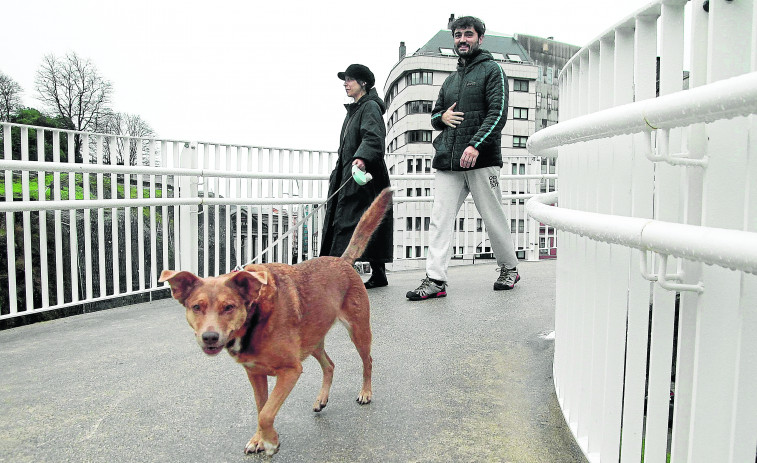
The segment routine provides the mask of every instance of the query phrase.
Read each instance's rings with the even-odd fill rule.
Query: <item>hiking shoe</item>
[[[515,285],[520,279],[519,275],[516,268],[508,269],[504,265],[497,269],[500,273],[500,275],[494,284],[493,289],[496,290],[509,290],[513,289]]]
[[[430,298],[444,297],[447,295],[446,290],[446,283],[442,282],[438,283],[426,276],[418,288],[412,291],[408,291],[406,294],[407,298],[412,301],[423,300]]]

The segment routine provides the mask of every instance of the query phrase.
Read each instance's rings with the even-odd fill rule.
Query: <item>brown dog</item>
[[[357,399],[359,404],[368,404],[372,398],[371,376],[372,370],[369,300],[363,282],[352,266],[354,262],[363,252],[374,230],[378,227],[391,203],[391,189],[384,189],[360,220],[347,249],[341,257],[319,257],[295,265],[275,264],[247,265],[244,270],[216,277],[200,278],[189,272],[165,270],[161,273],[160,282],[166,281],[170,284],[173,297],[186,307],[186,317],[195,334],[197,342],[207,355],[216,355],[225,348],[236,361],[244,366],[253,389],[258,412],[258,430],[246,445],[245,453],[265,452],[270,456],[278,451],[279,439],[273,425],[276,414],[295,385],[302,371],[302,361],[311,355],[317,359],[323,370],[323,383],[313,407],[319,413],[327,404],[335,366],[324,349],[324,338],[337,318],[346,326],[363,362],[363,384]],[[267,376],[277,376],[277,381],[269,398]]]

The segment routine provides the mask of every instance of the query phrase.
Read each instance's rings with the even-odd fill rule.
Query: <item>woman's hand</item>
[[[355,166],[357,166],[360,170],[365,171],[366,169],[364,160],[359,158],[357,158],[353,161],[352,165]]]

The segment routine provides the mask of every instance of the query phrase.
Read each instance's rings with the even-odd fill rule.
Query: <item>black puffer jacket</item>
[[[479,156],[471,169],[503,165],[501,150],[501,132],[507,120],[507,112],[509,91],[506,74],[488,51],[482,50],[465,64],[460,59],[457,71],[451,74],[443,84],[432,112],[431,121],[434,128],[443,132],[433,141],[436,153],[432,164],[435,169],[444,170],[468,170],[460,166],[460,159],[463,152],[469,145],[479,150]],[[457,101],[454,111],[464,112],[463,121],[454,129],[444,124],[441,119],[442,114]]]
[[[386,129],[382,115],[387,109],[374,87],[356,103],[345,105],[347,113],[342,129],[340,138],[339,157],[336,165],[330,176],[328,196],[330,196],[347,180],[346,184],[335,197],[328,201],[320,252],[321,256],[341,256],[347,246],[357,224],[362,215],[382,189],[390,185],[388,173],[384,158]],[[374,233],[361,259],[377,262],[391,262],[393,248],[392,211],[390,208],[382,223]],[[374,176],[372,180],[362,187],[352,180],[352,163],[357,157],[364,160],[367,172]]]

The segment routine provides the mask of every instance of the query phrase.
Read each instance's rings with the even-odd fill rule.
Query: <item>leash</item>
[[[355,181],[358,185],[363,186],[372,180],[372,175],[359,169],[356,165],[352,165],[352,177],[346,179],[334,193],[327,197],[325,201],[314,208],[310,213],[306,215],[290,228],[286,233],[282,235],[250,261],[242,265],[237,265],[233,271],[240,271],[246,266],[254,263],[262,257],[266,253],[295,231],[313,214],[327,204],[332,198],[338,194],[351,179]]]

